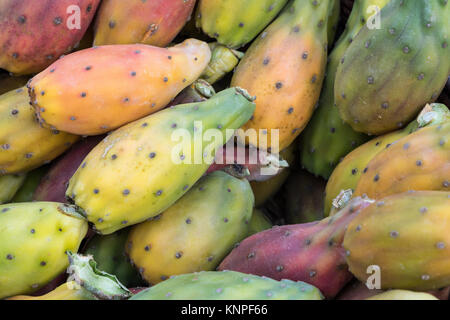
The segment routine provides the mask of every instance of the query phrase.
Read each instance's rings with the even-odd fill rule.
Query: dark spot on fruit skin
[[[115,27],[116,25],[115,21],[110,20],[112,21],[109,22],[109,26],[111,29]]]

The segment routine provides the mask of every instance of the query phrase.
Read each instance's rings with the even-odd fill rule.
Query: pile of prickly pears
[[[27,300],[217,300],[329,300],[448,300],[450,288],[450,38],[450,4],[443,0],[165,0],[143,1],[101,0],[0,0],[0,299]]]

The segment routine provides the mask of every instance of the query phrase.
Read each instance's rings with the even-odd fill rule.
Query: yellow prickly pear
[[[54,159],[68,149],[79,137],[71,134],[41,127],[36,119],[32,109],[29,104],[29,98],[25,88],[22,88],[8,92],[0,97],[0,174],[8,174],[25,172],[34,169]]]
[[[405,290],[390,290],[385,292],[366,299],[367,300],[440,300],[428,293],[421,292],[417,292]]]
[[[239,88],[230,88],[215,95],[207,101],[176,106],[141,119],[119,129],[108,136],[90,152],[70,181],[66,194],[74,203],[85,211],[89,221],[93,223],[99,233],[106,234],[143,221],[157,215],[169,207],[192,187],[195,182],[206,172],[213,160],[218,148],[225,144],[233,132],[244,124],[251,116],[255,108],[251,98],[246,91]],[[212,143],[206,132],[209,128],[221,136],[215,136]]]
[[[238,66],[232,80],[232,85],[242,87],[248,90],[251,94],[256,96],[256,110],[254,116],[242,129],[256,129],[256,134],[249,134],[244,138],[250,144],[263,149],[269,149],[276,153],[289,146],[305,127],[311,117],[320,93],[325,71],[327,56],[327,23],[334,1],[324,0],[311,1],[307,0],[294,0],[281,14],[253,43]],[[278,134],[271,130],[279,130]]]
[[[184,42],[168,49],[139,44],[133,45],[116,45],[96,47],[76,52],[61,59],[33,78],[28,86],[32,102],[38,117],[44,125],[75,134],[86,135],[98,135],[109,131],[162,109],[180,92],[196,80],[207,66],[211,56],[210,49],[206,43],[195,39],[189,39]]]
[[[0,298],[10,297],[14,295],[30,293],[45,285],[66,269],[69,263],[66,253],[68,250],[76,252],[88,229],[87,221],[71,206],[63,204],[50,202],[29,202],[31,203],[9,204],[0,206],[0,240],[2,244],[0,248]]]

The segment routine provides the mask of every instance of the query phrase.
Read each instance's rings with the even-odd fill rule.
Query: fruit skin
[[[206,171],[213,160],[217,150],[231,138],[230,134],[250,118],[255,108],[248,93],[239,88],[231,88],[221,92],[204,102],[180,105],[159,112],[129,124],[113,132],[91,151],[70,181],[66,196],[85,211],[89,221],[93,223],[98,233],[107,234],[153,217],[164,211],[185,194]],[[213,128],[219,130],[223,137],[227,131],[225,139],[218,137],[212,142],[201,133]],[[202,122],[202,128],[191,137],[195,125],[198,130],[197,120]]]
[[[19,189],[11,200],[11,202],[15,203],[24,202],[29,202],[33,201],[33,194],[39,184],[41,180],[48,170],[50,166],[46,165],[27,173],[26,178],[23,184],[20,189]],[[57,202],[59,201],[54,201]]]
[[[327,33],[328,37],[327,39],[328,45],[329,50],[333,45],[337,31],[340,18],[340,16],[341,6],[340,1],[334,1],[333,3],[333,7],[329,14],[327,29]]]
[[[164,108],[174,97],[198,78],[209,62],[211,53],[207,44],[195,39],[188,39],[182,43],[168,49],[139,44],[131,45],[109,45],[78,51],[59,60],[32,79],[28,86],[31,99],[37,115],[43,125],[67,132],[83,135],[99,135]]]
[[[288,225],[273,228],[254,235],[244,240],[223,260],[218,269],[223,270],[229,270],[269,277],[276,280],[285,279],[296,281],[304,281],[317,287],[326,298],[333,298],[353,276],[348,272],[343,249],[341,245],[347,225],[361,210],[369,205],[371,201],[355,198],[334,217],[306,224]]]
[[[84,252],[87,255],[92,255],[100,269],[108,273],[115,275],[122,284],[127,287],[136,287],[142,285],[143,282],[138,272],[131,264],[125,253],[125,246],[130,229],[124,229],[112,234],[104,236],[96,235],[89,241]]]
[[[439,190],[448,191],[450,183],[450,120],[445,123],[440,125],[423,128],[398,141],[387,149],[379,153],[368,163],[367,168],[363,173],[355,189],[355,195],[366,195],[374,199],[380,199],[386,196],[411,190]]]
[[[30,296],[20,295],[11,297],[5,300],[97,300],[96,297],[87,290],[82,287],[77,288],[77,283],[74,281],[70,281],[62,284],[55,289],[48,293],[40,296]]]
[[[66,254],[67,250],[77,251],[79,246],[87,231],[88,227],[87,221],[71,206],[50,202],[34,202],[30,203],[0,205],[0,238],[2,244],[0,248],[0,298],[10,297],[14,295],[30,293],[45,285],[68,267],[68,260]]]
[[[370,161],[378,154],[389,147],[397,141],[418,130],[419,128],[434,125],[438,125],[450,121],[450,112],[446,106],[438,104],[427,105],[419,116],[417,120],[414,121],[404,129],[395,131],[376,138],[359,147],[347,155],[336,168],[333,172],[326,186],[325,209],[325,213],[327,216],[332,208],[332,203],[335,197],[343,190],[351,189],[354,192],[362,174]]]
[[[273,227],[273,225],[271,221],[264,212],[259,209],[254,209],[253,212],[252,216],[249,223],[249,229],[248,236],[250,236],[259,232],[269,229]]]
[[[68,184],[70,179],[79,167],[83,160],[96,145],[100,143],[104,136],[92,136],[94,137],[89,137],[78,142],[63,156],[51,165],[48,171],[42,179],[33,194],[33,200],[38,201],[46,201],[59,202],[63,203],[67,202],[65,195]]]
[[[29,77],[25,76],[18,77],[12,76],[6,73],[3,73],[5,74],[0,73],[0,95],[1,95],[15,89],[17,89],[26,85],[29,79]]]
[[[369,133],[379,135],[399,128],[410,122],[417,114],[422,106],[429,102],[435,101],[444,87],[450,72],[450,64],[448,42],[450,30],[450,5],[445,1],[415,1],[393,0],[381,10],[382,21],[380,29],[370,30],[367,26],[363,27],[348,48],[336,73],[335,100],[342,119],[358,132]],[[400,83],[406,90],[397,90]]]
[[[347,23],[347,27],[330,54],[325,79],[317,108],[308,125],[300,137],[300,163],[308,171],[325,179],[329,178],[334,168],[345,155],[369,139],[367,135],[355,132],[349,125],[343,122],[339,114],[339,110],[335,106],[334,92],[336,71],[341,60],[351,42],[369,18],[371,13],[366,10],[372,5],[375,5],[382,9],[390,0],[361,0],[355,2],[351,15]]]
[[[365,299],[368,300],[440,300],[428,293],[408,291],[409,290],[391,290],[386,292],[385,292],[372,297]]]
[[[249,222],[253,213],[254,198],[248,181],[235,178],[221,171],[217,171],[204,177],[197,182],[194,187],[173,205],[156,218],[133,227],[127,240],[126,251],[134,265],[139,269],[142,276],[147,282],[153,285],[165,280],[174,275],[184,274],[201,271],[213,271],[223,259],[232,249],[235,244],[245,238],[249,231]]]
[[[163,0],[141,1],[105,0],[100,5],[98,14],[95,23],[95,33],[94,46],[121,44],[132,44],[139,43],[161,47],[167,46],[176,36],[190,18],[196,2],[195,0]]]
[[[334,1],[324,1],[294,0],[271,25],[254,41],[239,64],[232,79],[231,85],[245,88],[256,97],[256,110],[254,116],[242,129],[246,130],[251,129],[256,130],[255,134],[245,137],[241,131],[240,138],[249,144],[264,150],[271,148],[272,152],[277,153],[290,145],[306,126],[311,117],[320,94],[326,66],[327,54],[327,20]],[[277,134],[271,130],[279,130]]]
[[[326,182],[319,177],[316,177],[304,170],[295,170],[289,177],[282,189],[283,202],[285,203],[285,218],[287,224],[295,224],[306,223],[324,219],[323,201]]]
[[[68,149],[79,137],[68,133],[42,128],[36,120],[32,109],[29,104],[29,98],[25,88],[21,88],[9,92],[0,96],[0,144],[1,148],[0,157],[0,175],[5,174],[23,173],[41,166],[51,161]]]
[[[288,0],[199,0],[196,16],[196,25],[212,38],[216,38],[219,43],[231,48],[239,48],[252,41],[275,17],[286,4]]]
[[[368,276],[366,271],[369,266],[376,265],[381,268],[381,289],[402,289],[422,291],[438,289],[450,285],[449,252],[450,236],[448,232],[450,225],[450,193],[442,191],[421,191],[419,192],[405,192],[384,198],[363,210],[360,215],[351,222],[345,235],[343,245],[346,251],[349,269],[359,280],[365,282]]]
[[[0,47],[0,67],[16,74],[28,74],[40,72],[59,58],[63,54],[70,52],[83,36],[92,20],[100,0],[44,0],[40,1],[28,0],[3,0],[0,4]],[[69,10],[72,6],[77,6],[79,11]],[[79,17],[79,25],[76,23]]]
[[[11,200],[24,183],[26,179],[26,174],[16,174],[14,175],[6,175],[0,176],[0,204],[7,203]]]
[[[242,273],[229,271],[224,272],[207,271],[176,276],[161,283],[138,293],[130,298],[130,300],[322,300],[323,297],[319,290],[313,286],[303,282],[295,282],[288,280],[277,281],[270,279]]]

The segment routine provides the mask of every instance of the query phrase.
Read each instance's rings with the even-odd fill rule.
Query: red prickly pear
[[[38,1],[32,0],[1,0],[0,5],[0,67],[16,74],[32,74],[43,70],[62,55],[71,51],[77,43],[81,40],[93,18],[100,0],[42,0]]]
[[[306,282],[319,288],[326,298],[333,298],[348,282],[352,277],[348,270],[342,243],[347,226],[359,213],[362,209],[370,205],[373,201],[355,197],[347,206],[334,216],[320,221],[304,224],[279,226],[256,234],[242,241],[224,260],[219,267],[219,270],[229,270],[269,277],[277,280],[286,279]]]
[[[99,9],[95,25],[95,36],[94,45],[123,44],[130,44],[139,43],[163,47],[167,46],[181,30],[185,24],[190,18],[196,2],[196,0],[162,0],[140,1],[108,0],[103,0]]]
[[[53,164],[41,181],[33,195],[33,200],[37,201],[66,202],[65,192],[70,179],[76,171],[84,159],[88,154],[101,140],[104,136],[94,136],[80,141],[71,148],[66,154]]]

